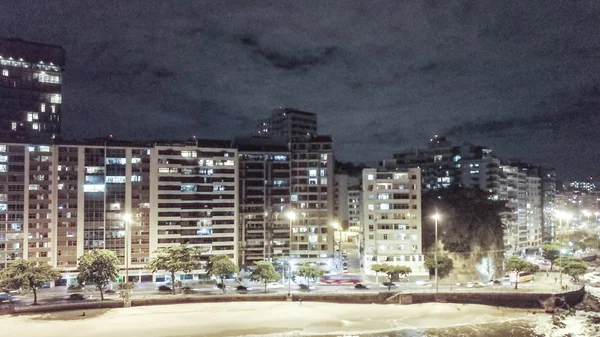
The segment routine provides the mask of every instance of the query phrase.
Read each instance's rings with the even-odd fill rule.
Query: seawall
[[[243,294],[200,296],[173,296],[165,295],[160,297],[131,300],[131,306],[165,305],[191,303],[243,302],[260,301],[292,301],[344,303],[361,304],[396,304],[405,305],[419,303],[439,302],[444,303],[478,304],[503,307],[537,309],[546,309],[558,301],[563,301],[572,306],[582,301],[585,291],[583,287],[576,291],[552,294],[554,293],[438,293],[440,294],[387,292],[371,293],[331,293],[327,294],[313,293],[295,293],[289,298],[284,294]],[[0,314],[32,314],[76,310],[84,310],[106,308],[122,308],[125,304],[121,301],[109,300],[105,301],[29,306],[14,306],[0,307]]]

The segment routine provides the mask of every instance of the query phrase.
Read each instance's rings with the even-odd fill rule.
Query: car
[[[64,297],[65,300],[69,300],[78,301],[89,299],[85,297],[87,296],[82,295],[78,293],[75,293],[68,295]]]
[[[480,288],[484,286],[484,284],[480,282],[474,281],[470,281],[472,282],[468,282],[466,286],[469,288]]]
[[[501,281],[496,279],[493,279],[489,281],[488,284],[489,285],[491,286],[496,285],[501,285],[502,283]]]
[[[7,303],[12,303],[13,301],[12,295],[8,293],[0,293],[0,304]]]
[[[158,291],[172,291],[171,287],[164,285],[162,285],[158,287]]]
[[[313,286],[309,286],[304,284],[300,284],[299,287],[300,290],[307,291],[317,289]]]
[[[421,286],[427,286],[425,287],[432,286],[432,282],[430,280],[426,280],[427,279],[423,280],[418,280],[414,283]]]
[[[267,289],[280,289],[286,287],[283,284],[275,282],[272,282],[267,284]]]
[[[241,293],[245,293],[252,289],[252,288],[242,285],[240,285],[236,287],[236,291]]]
[[[354,287],[356,289],[368,289],[370,288],[361,283],[357,283]]]

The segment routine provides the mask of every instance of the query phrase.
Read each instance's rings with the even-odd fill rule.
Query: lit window
[[[0,155],[0,162],[7,162],[8,160],[8,156],[4,155]]]
[[[372,174],[370,174],[367,176],[367,180],[374,180],[374,175]]]
[[[374,205],[372,204],[368,204],[368,209],[369,211],[373,211],[374,209]]]
[[[316,177],[317,175],[317,170],[315,169],[310,169],[309,172],[309,176],[312,177]]]
[[[141,163],[141,158],[134,158],[136,157],[132,158],[131,162],[133,163],[131,164],[137,164]]]
[[[31,184],[30,186],[29,184],[29,190],[37,190],[39,189],[39,185],[35,184]]]
[[[9,76],[9,74],[8,70],[4,69],[2,71],[2,75],[5,76]]]
[[[35,130],[39,130],[39,124],[37,123],[33,123],[32,125],[32,129]]]
[[[142,177],[138,175],[133,175],[132,178],[132,182],[140,182],[142,181]]]
[[[16,131],[17,129],[17,124],[16,122],[12,122],[11,125],[11,129],[12,131]]]
[[[54,94],[50,95],[50,102],[53,103],[57,104],[61,104],[61,95],[59,94]]]
[[[46,104],[44,103],[42,103],[40,107],[40,111],[43,112],[47,111],[46,110]]]
[[[84,192],[104,192],[105,190],[105,185],[101,184],[85,184],[84,187]]]
[[[1,146],[0,144],[0,152],[6,152],[6,145],[2,144]]]
[[[383,203],[385,204],[381,204],[380,207],[381,210],[389,210],[390,207],[388,203]]]
[[[105,178],[105,182],[108,183],[125,183],[126,181],[126,177],[124,176],[106,176]]]
[[[7,165],[3,164],[1,165],[0,166],[0,172],[7,172]]]
[[[181,151],[181,156],[184,157],[197,157],[197,152],[195,151]]]
[[[37,149],[41,152],[50,152],[50,147],[48,146],[39,146],[39,149]]]
[[[27,116],[27,120],[28,122],[32,122],[33,120],[33,113],[28,113]]]
[[[52,113],[56,113],[56,106],[55,105],[51,105],[51,111]]]

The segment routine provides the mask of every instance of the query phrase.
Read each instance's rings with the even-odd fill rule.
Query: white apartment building
[[[421,198],[421,179],[419,167],[400,170],[363,169],[361,223],[363,227],[364,253],[363,258],[363,271],[370,276],[375,274],[370,268],[372,264],[382,263],[412,267],[413,275],[427,275],[424,265],[424,257],[422,253]]]
[[[101,140],[50,145],[7,143],[0,144],[0,269],[15,260],[22,258],[45,262],[63,271],[63,284],[74,282],[78,257],[90,249],[109,249],[115,251],[124,268],[128,265],[130,281],[150,282],[156,277],[144,268],[153,251],[160,247],[181,243],[206,249],[205,260],[211,254],[227,254],[237,261],[237,233],[238,223],[237,180],[238,160],[237,151],[218,141],[195,141],[191,143],[146,144]]]

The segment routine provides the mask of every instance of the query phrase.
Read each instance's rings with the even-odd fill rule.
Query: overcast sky
[[[67,65],[64,80],[63,133],[76,138],[113,134],[119,138],[224,138],[251,133],[254,122],[279,105],[318,113],[320,133],[334,136],[336,155],[341,159],[367,163],[391,157],[393,152],[424,146],[433,134],[447,135],[457,143],[465,141],[491,146],[502,158],[518,158],[556,168],[560,178],[580,178],[598,174],[600,108],[600,1],[531,1],[480,0],[472,1],[171,1],[20,0],[0,2],[0,35],[61,45],[67,50]]]

